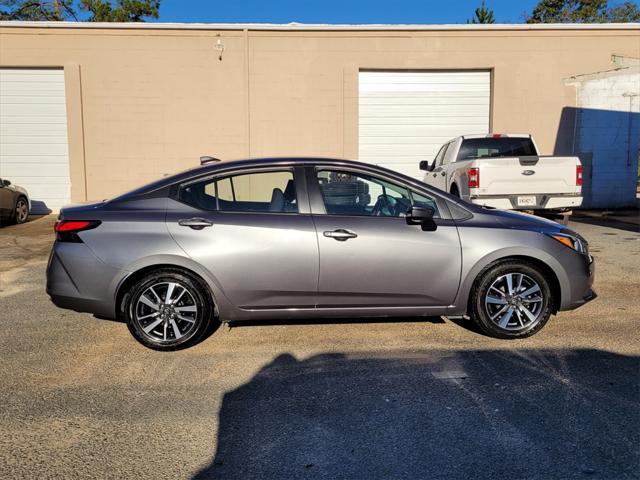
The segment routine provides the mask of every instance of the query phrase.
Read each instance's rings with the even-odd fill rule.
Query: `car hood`
[[[527,229],[539,231],[544,231],[555,230],[559,231],[567,229],[566,227],[554,221],[537,216],[520,212],[499,210],[488,210],[486,213],[490,213],[499,222],[505,226],[505,227],[519,229]]]

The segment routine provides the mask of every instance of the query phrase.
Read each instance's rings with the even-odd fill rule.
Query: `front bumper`
[[[570,284],[565,287],[568,291],[569,295],[565,297],[560,310],[572,310],[582,306],[597,298],[597,293],[592,289],[595,277],[595,263],[592,255],[580,255],[579,265],[575,265],[570,271]]]

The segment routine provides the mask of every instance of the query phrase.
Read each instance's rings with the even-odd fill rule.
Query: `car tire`
[[[455,196],[456,197],[461,198],[460,195],[459,190],[456,184],[453,184],[450,191],[451,195]]]
[[[540,331],[548,321],[552,312],[554,301],[549,283],[539,268],[530,263],[521,261],[505,261],[488,267],[479,275],[470,297],[470,316],[482,332],[492,337],[504,339],[514,339],[530,337]]]
[[[167,351],[183,349],[196,344],[217,321],[215,317],[215,305],[209,289],[204,282],[188,273],[178,269],[165,268],[151,272],[140,279],[131,286],[125,307],[126,321],[131,334],[143,345],[154,350]]]
[[[14,213],[14,222],[17,224],[21,224],[25,223],[28,219],[29,215],[29,205],[27,199],[24,197],[19,197],[16,202]]]

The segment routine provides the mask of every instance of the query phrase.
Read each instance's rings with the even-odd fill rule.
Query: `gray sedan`
[[[133,336],[145,346],[163,351],[192,346],[218,323],[279,319],[372,316],[469,316],[485,334],[504,339],[523,338],[537,333],[556,312],[575,308],[596,297],[592,289],[594,266],[585,239],[557,223],[524,214],[488,209],[467,203],[414,179],[380,167],[345,160],[288,158],[248,160],[208,164],[161,180],[105,202],[62,208],[47,271],[47,291],[56,306],[126,321]]]

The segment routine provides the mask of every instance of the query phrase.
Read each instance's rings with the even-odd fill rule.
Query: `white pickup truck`
[[[433,161],[420,161],[420,169],[425,171],[424,182],[477,204],[502,209],[531,210],[538,214],[561,215],[565,224],[572,209],[582,204],[582,167],[578,157],[562,156],[540,156],[532,135],[518,135],[490,134],[486,135],[468,135],[457,137],[443,145]]]

